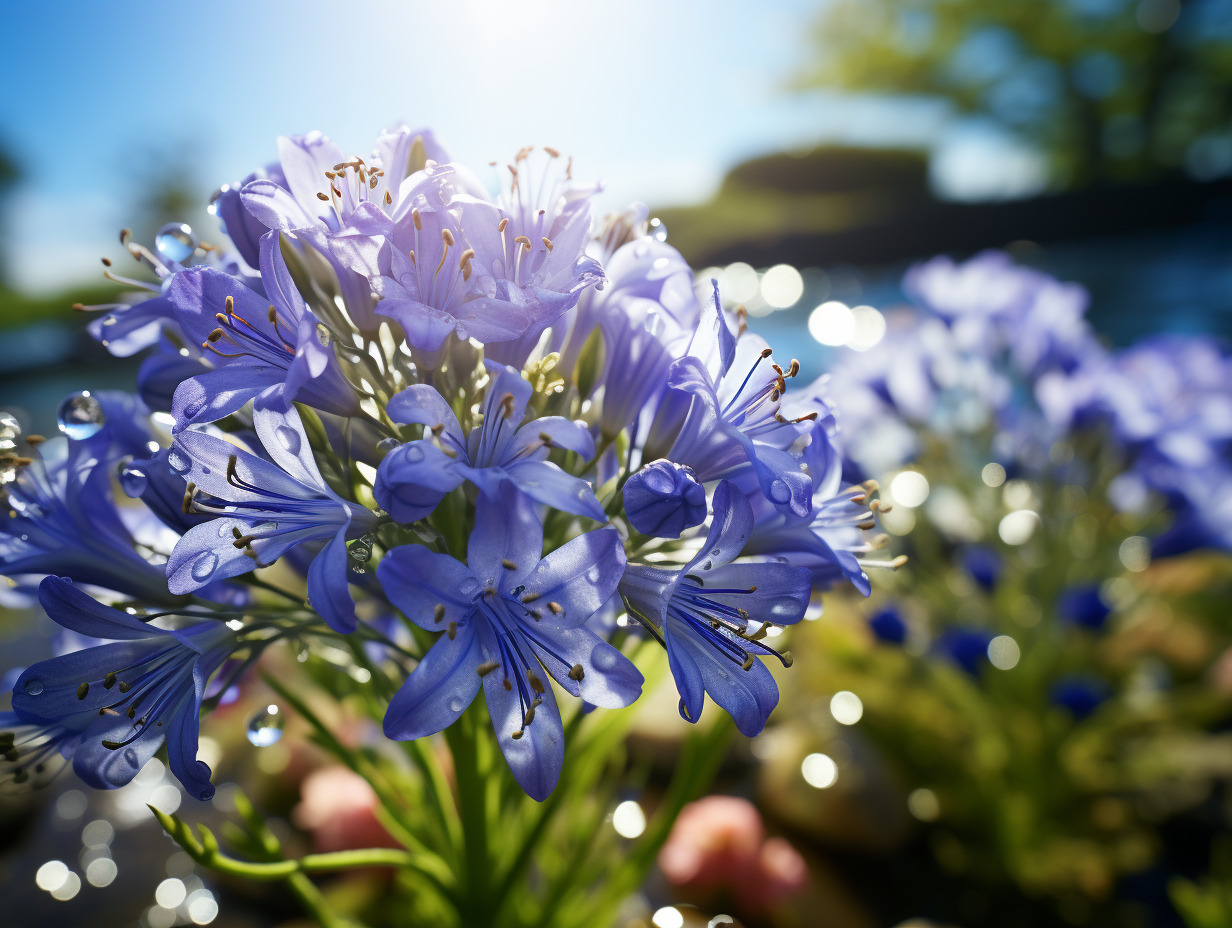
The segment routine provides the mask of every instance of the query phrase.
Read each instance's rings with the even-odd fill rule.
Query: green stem
[[[472,713],[446,729],[445,734],[453,756],[458,796],[458,806],[462,824],[465,870],[463,884],[464,893],[460,913],[467,928],[476,928],[491,923],[491,910],[488,904],[490,893],[491,862],[487,840],[488,820],[487,816],[486,785],[480,773],[478,743],[481,730]]]

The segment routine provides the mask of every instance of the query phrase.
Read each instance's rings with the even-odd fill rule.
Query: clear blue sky
[[[319,128],[351,152],[367,153],[378,130],[396,119],[431,126],[449,142],[456,158],[479,167],[527,144],[549,144],[574,155],[576,175],[605,178],[612,206],[635,198],[661,205],[703,199],[730,165],[745,156],[834,139],[924,141],[938,132],[936,113],[875,105],[785,92],[787,78],[810,54],[805,28],[820,0],[557,0],[347,3],[233,0],[189,4],[138,0],[121,3],[45,1],[5,5],[6,50],[0,58],[0,143],[22,163],[24,178],[10,205],[9,260],[16,284],[33,289],[59,289],[97,271],[97,256],[114,250],[114,234],[125,221],[124,204],[140,180],[131,157],[157,147],[191,144],[207,189],[234,180],[273,157],[275,136]]]

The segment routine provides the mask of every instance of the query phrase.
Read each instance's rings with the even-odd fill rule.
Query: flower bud
[[[691,468],[661,458],[645,466],[630,478],[624,488],[623,494],[625,509],[630,523],[639,532],[658,537],[677,538],[687,529],[703,523],[707,515],[706,490],[697,480]]]

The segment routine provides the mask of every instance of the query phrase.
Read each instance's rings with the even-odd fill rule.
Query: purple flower
[[[739,730],[749,738],[759,733],[778,700],[777,684],[758,657],[770,655],[789,665],[791,660],[763,643],[761,630],[749,633],[749,621],[766,626],[798,623],[809,603],[811,587],[808,571],[777,561],[736,561],[753,529],[753,514],[746,499],[729,481],[721,481],[714,492],[712,521],[706,540],[694,558],[679,570],[634,563],[627,566],[619,588],[630,610],[666,646],[671,670],[680,694],[680,715],[691,723],[699,720],[707,693],[732,716]]]
[[[661,459],[647,465],[631,476],[623,487],[623,502],[629,522],[639,532],[657,537],[677,538],[686,530],[704,522],[707,516],[706,489],[697,481],[690,468]]]
[[[751,467],[766,498],[778,506],[803,517],[811,509],[811,483],[801,471],[796,457],[788,450],[802,434],[800,422],[785,419],[779,412],[787,378],[795,375],[799,366],[794,362],[787,373],[771,360],[771,351],[762,340],[747,333],[737,340],[731,333],[723,317],[716,280],[712,304],[707,308],[688,355],[672,364],[668,387],[691,396],[692,403],[669,452],[664,457],[692,467],[701,482],[732,476],[740,470]]]
[[[371,160],[345,156],[339,147],[319,132],[278,139],[282,178],[254,179],[243,186],[240,197],[246,210],[268,229],[288,233],[307,242],[332,263],[351,320],[363,331],[375,330],[378,320],[374,317],[371,284],[383,238],[397,219],[415,208],[443,205],[448,196],[446,181],[450,171],[428,163],[446,159],[445,152],[429,132],[401,127],[381,135]],[[412,160],[420,170],[410,173]]]
[[[44,729],[41,739],[24,732],[33,743],[27,760],[18,749],[20,767],[45,763],[51,748],[71,757],[75,771],[90,787],[115,788],[128,783],[165,741],[171,770],[194,798],[209,800],[214,794],[208,765],[196,759],[201,705],[209,679],[238,646],[236,636],[223,623],[209,619],[190,622],[174,630],[163,629],[125,613],[100,604],[65,579],[49,577],[40,584],[39,601],[53,621],[78,634],[110,642],[36,663],[21,674],[13,691],[13,709],[18,719],[35,730]]]
[[[215,421],[240,409],[252,399],[257,406],[286,410],[296,400],[345,417],[359,413],[358,397],[342,372],[330,346],[328,334],[304,302],[283,260],[277,233],[269,233],[261,242],[261,280],[267,299],[238,280],[211,268],[194,268],[175,276],[167,291],[184,331],[207,351],[219,368],[190,378],[176,388],[173,407],[177,431],[196,423]]]
[[[238,576],[273,563],[289,549],[300,544],[325,542],[308,569],[308,592],[312,606],[331,627],[344,633],[355,630],[354,604],[348,590],[347,540],[365,535],[376,526],[376,514],[360,505],[340,498],[321,478],[297,412],[259,409],[254,413],[254,428],[270,460],[260,458],[216,436],[192,430],[179,433],[169,457],[170,466],[187,481],[185,507],[217,517],[188,530],[174,548],[166,568],[169,587],[176,593],[190,593],[215,580]]]
[[[427,516],[447,493],[467,480],[477,486],[482,496],[499,498],[503,484],[510,483],[529,498],[559,510],[603,521],[607,518],[589,483],[567,473],[546,458],[552,448],[561,448],[589,458],[594,453],[593,440],[583,425],[555,415],[522,423],[533,388],[515,368],[488,363],[490,382],[486,389],[482,423],[465,435],[446,399],[432,387],[422,384],[410,386],[388,402],[388,414],[397,423],[427,425],[426,437],[394,448],[380,463],[373,492],[378,502],[398,522],[411,522]]]
[[[438,732],[456,721],[482,688],[501,749],[518,783],[533,798],[542,802],[555,786],[564,757],[563,730],[553,690],[545,674],[567,692],[597,706],[616,708],[628,705],[639,696],[644,679],[628,659],[588,628],[585,623],[612,595],[626,561],[617,531],[610,527],[583,534],[542,557],[543,532],[528,499],[506,487],[499,500],[481,499],[469,543],[467,565],[418,545],[396,547],[383,558],[376,573],[389,598],[416,626],[441,634],[391,701],[383,723],[387,737],[408,741]]]
[[[98,586],[149,602],[173,601],[162,568],[137,553],[131,527],[126,524],[116,506],[111,489],[112,461],[97,444],[110,435],[109,431],[85,440],[55,439],[32,451],[28,463],[19,463],[15,479],[3,485],[7,514],[0,519],[0,574],[11,577],[40,577],[50,574],[66,576],[79,583]]]

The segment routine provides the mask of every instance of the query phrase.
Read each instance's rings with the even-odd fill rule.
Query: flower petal
[[[385,554],[377,568],[377,577],[388,598],[409,619],[426,630],[440,631],[445,621],[460,621],[472,610],[472,598],[479,592],[480,583],[468,567],[448,555],[436,553],[421,545],[398,546]],[[437,605],[442,605],[445,611],[439,622],[435,614]]]
[[[466,623],[458,628],[453,640],[446,634],[441,635],[420,661],[391,700],[384,718],[383,727],[386,737],[397,740],[413,740],[437,733],[455,722],[476,697],[482,684],[477,669],[482,661],[479,638],[472,623]]]

